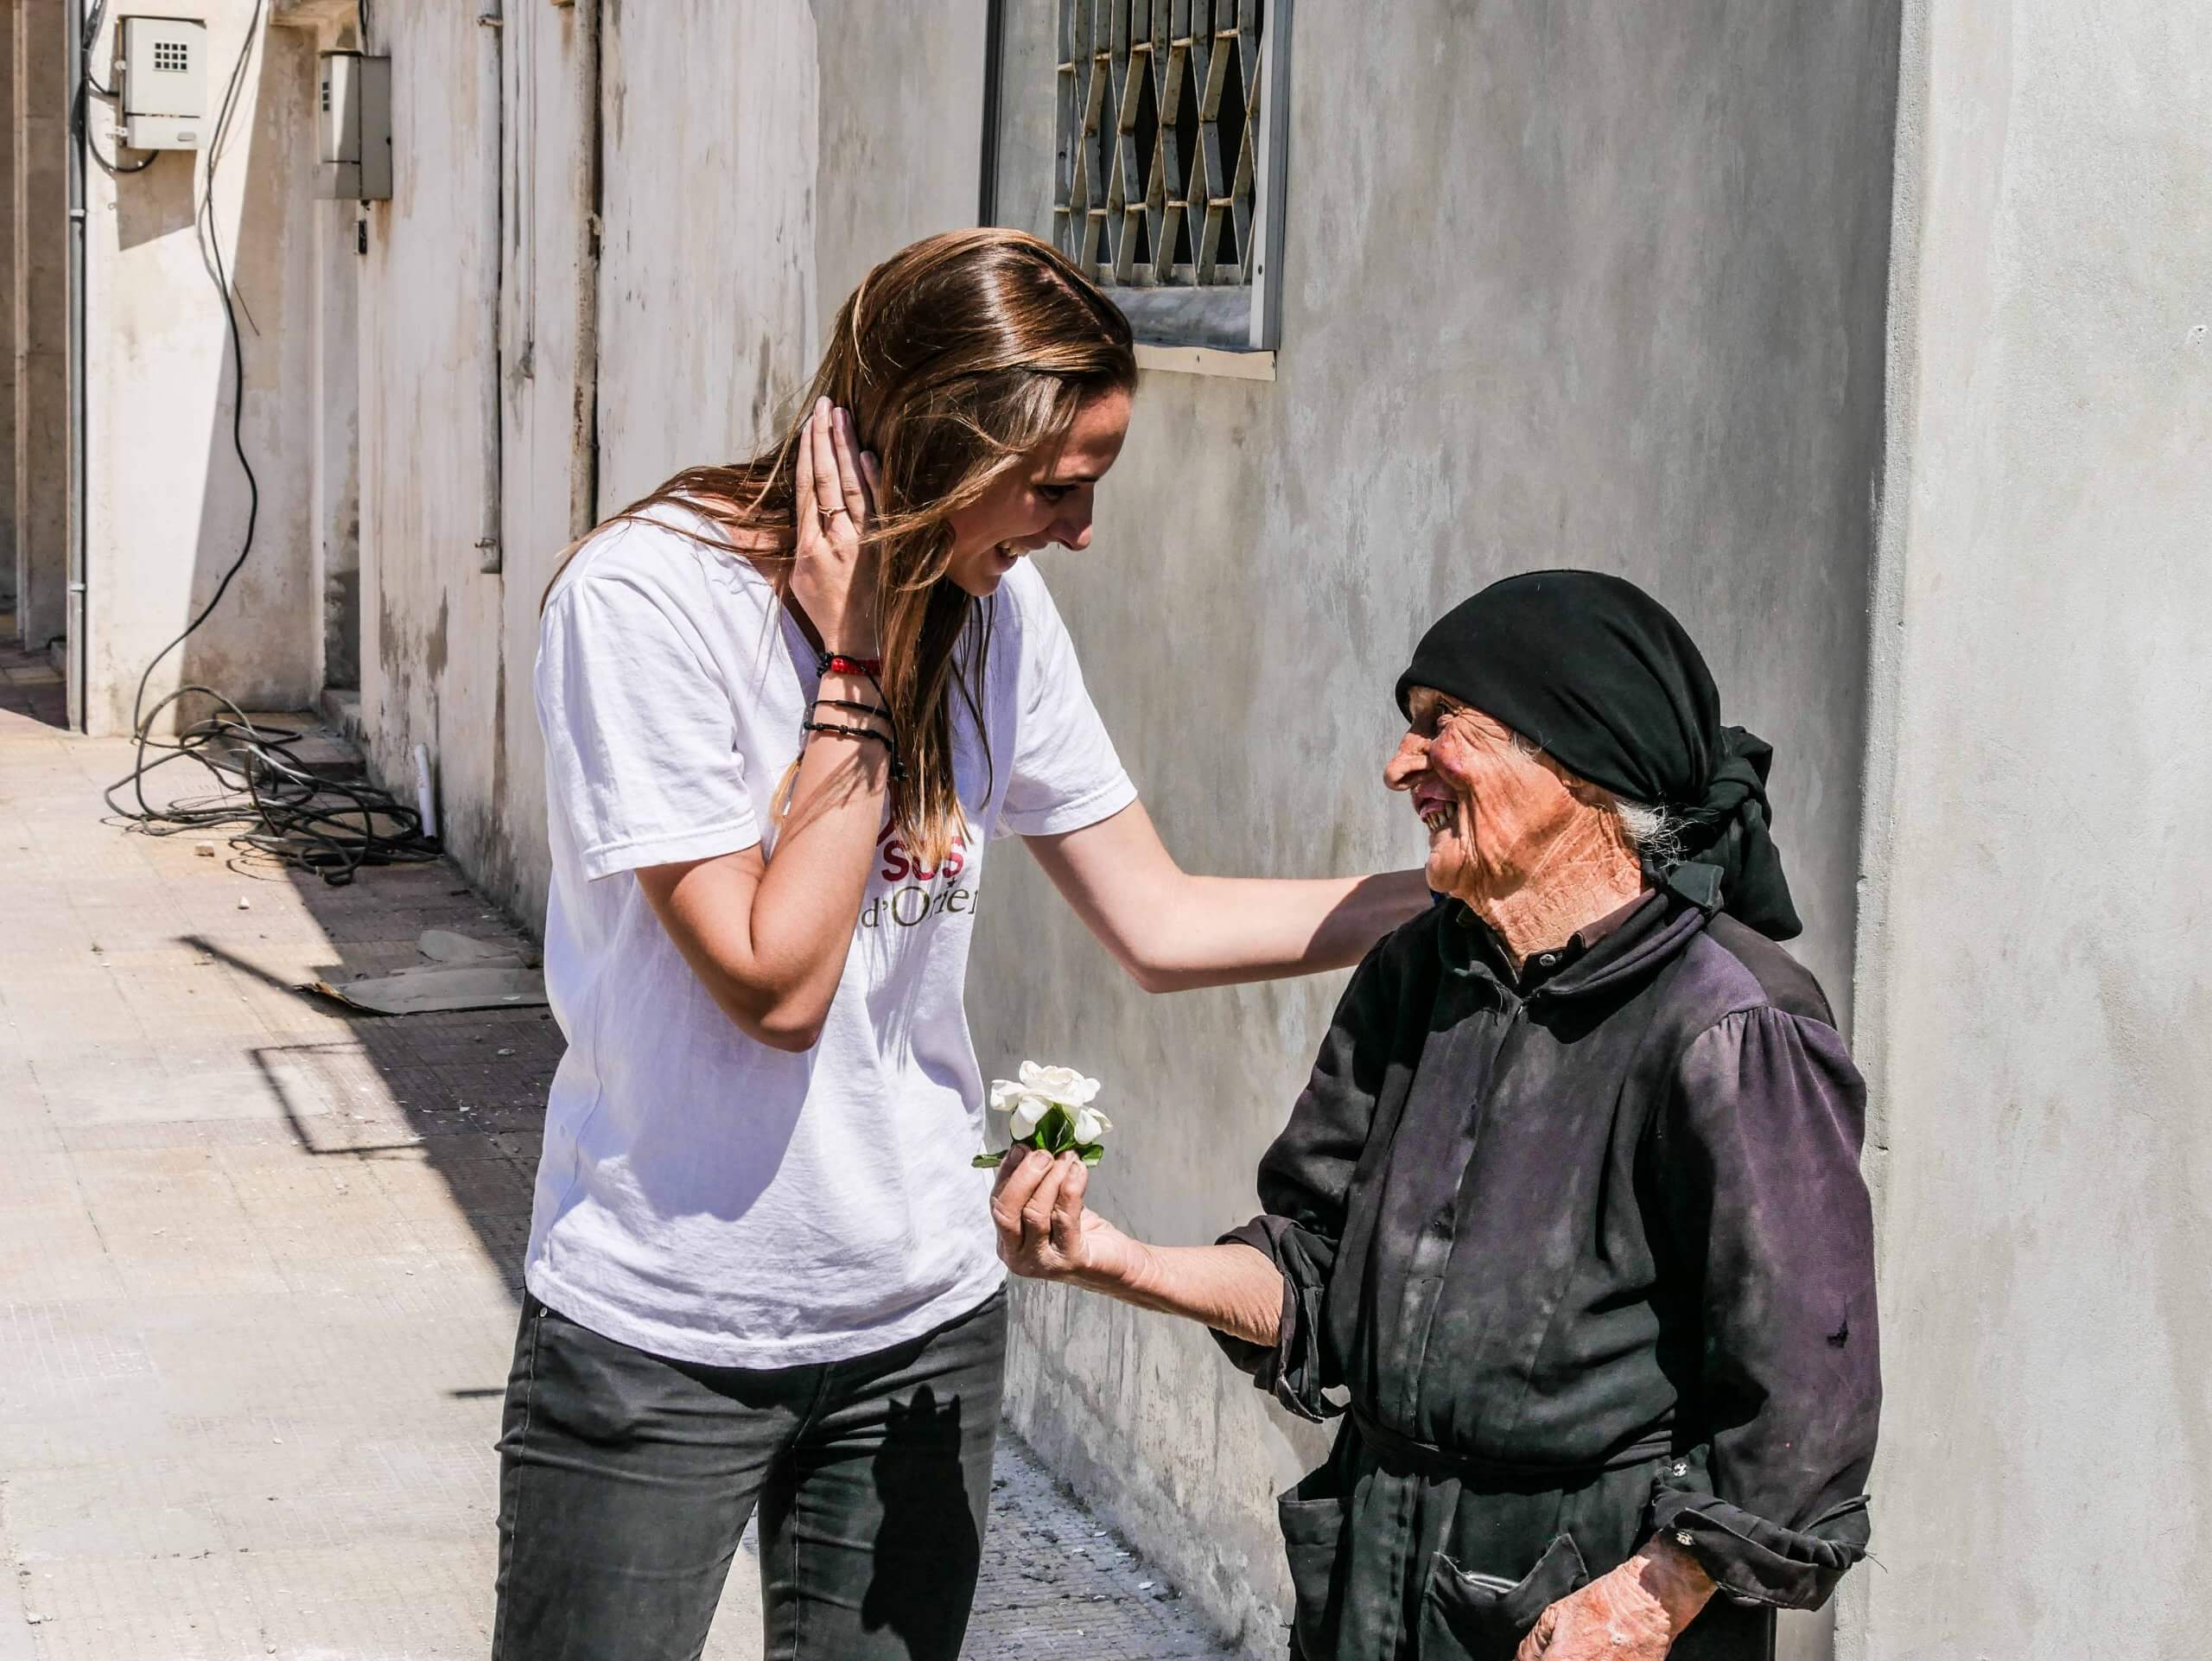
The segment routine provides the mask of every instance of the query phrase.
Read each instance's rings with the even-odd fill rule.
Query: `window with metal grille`
[[[1283,85],[1289,0],[1058,0],[1057,158],[1052,226],[1058,245],[1116,296],[1142,340],[1247,349],[1274,347],[1279,290],[1271,267],[1280,245],[1284,151]]]
[[[153,47],[153,67],[156,70],[182,72],[188,70],[188,53],[187,45],[180,41],[156,41]]]

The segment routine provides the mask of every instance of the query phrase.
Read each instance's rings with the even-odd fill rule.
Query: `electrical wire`
[[[160,157],[160,151],[150,152],[142,162],[130,164],[118,163],[102,152],[95,137],[79,118],[78,124],[78,133],[86,150],[97,164],[111,175],[119,177],[143,172],[150,168]]]
[[[437,839],[425,834],[420,812],[380,788],[323,779],[302,766],[289,753],[307,730],[256,724],[223,692],[201,685],[182,685],[149,710],[143,703],[154,671],[207,620],[253,551],[260,501],[258,481],[244,442],[243,419],[245,362],[239,313],[222,253],[213,195],[217,172],[228,143],[265,1],[257,0],[238,56],[232,67],[207,152],[207,178],[195,218],[195,235],[225,312],[233,381],[231,442],[248,487],[248,512],[239,550],[205,607],[148,662],[134,697],[132,728],[137,746],[134,768],[105,792],[109,809],[134,829],[155,837],[227,828],[237,830],[231,842],[321,875],[332,885],[348,883],[363,866],[435,861],[442,852]],[[145,782],[161,768],[182,759],[194,761],[211,773],[218,788],[203,797],[172,799],[158,807],[146,799]],[[165,711],[194,695],[218,704],[219,714],[181,728],[174,741],[152,737],[152,725]],[[116,799],[127,786],[135,806]]]
[[[97,164],[111,175],[119,177],[143,172],[148,169],[159,159],[160,152],[152,152],[143,161],[131,164],[118,163],[102,152],[97,141],[87,129],[79,125],[79,132],[87,151]]]
[[[423,834],[420,812],[376,787],[320,776],[291,754],[311,730],[257,723],[223,694],[205,685],[179,687],[156,706],[137,734],[137,760],[133,769],[104,792],[110,811],[146,835],[162,837],[228,829],[232,843],[319,874],[334,887],[349,883],[362,867],[434,862],[442,856],[438,841]],[[216,787],[203,796],[175,796],[157,806],[146,798],[146,782],[162,768],[182,760],[196,763],[212,777]],[[182,729],[174,741],[153,738],[151,722],[171,706],[196,695],[218,705],[217,714]],[[117,800],[128,786],[135,806]]]

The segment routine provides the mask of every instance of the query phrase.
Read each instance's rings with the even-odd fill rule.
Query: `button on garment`
[[[1264,1214],[1227,1237],[1268,1253],[1285,1276],[1283,1325],[1272,1349],[1222,1339],[1230,1355],[1289,1410],[1316,1420],[1350,1408],[1332,1461],[1282,1499],[1300,1652],[1308,1658],[1507,1658],[1545,1606],[1620,1563],[1659,1531],[1683,1540],[1722,1588],[1671,1653],[1681,1660],[1766,1654],[1774,1606],[1815,1607],[1866,1547],[1865,1494],[1878,1404],[1869,1204],[1858,1170],[1864,1091],[1815,982],[1776,945],[1670,891],[1516,972],[1485,928],[1457,902],[1443,904],[1380,943],[1352,979],[1292,1119],[1260,1167]]]

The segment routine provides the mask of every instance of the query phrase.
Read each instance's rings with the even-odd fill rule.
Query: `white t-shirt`
[[[956,777],[970,827],[965,843],[931,872],[885,830],[837,990],[817,1046],[796,1055],[752,1041],[721,1011],[677,953],[632,872],[775,843],[770,799],[793,759],[818,681],[805,638],[751,563],[690,540],[662,523],[611,526],[582,548],[554,587],[543,619],[535,696],[546,748],[552,875],[544,952],[550,1002],[569,1044],[551,1088],[527,1258],[527,1284],[537,1298],[597,1332],[653,1353],[705,1365],[762,1368],[853,1359],[921,1334],[977,1307],[1001,1282],[987,1210],[990,1175],[969,1164],[983,1141],[982,1087],[963,1009],[963,982],[987,843],[995,835],[1065,833],[1121,811],[1136,794],[1085,691],[1068,635],[1037,571],[1020,563],[987,608],[986,754],[964,715],[957,722]]]

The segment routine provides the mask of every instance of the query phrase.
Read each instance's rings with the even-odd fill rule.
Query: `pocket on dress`
[[[1425,1600],[1421,1650],[1421,1661],[1510,1661],[1515,1651],[1546,1607],[1587,1583],[1590,1577],[1580,1553],[1571,1537],[1563,1533],[1555,1537],[1528,1574],[1516,1582],[1492,1575],[1465,1570],[1445,1554],[1438,1554]]]
[[[1346,1521],[1346,1501],[1339,1496],[1302,1497],[1305,1481],[1278,1496],[1278,1515],[1294,1590],[1294,1654],[1308,1661],[1333,1661],[1341,1604],[1340,1566]]]

